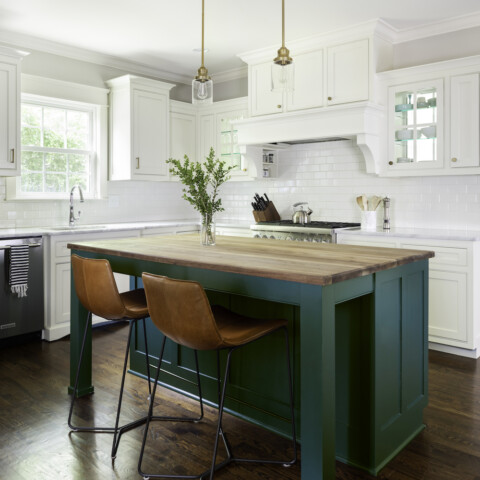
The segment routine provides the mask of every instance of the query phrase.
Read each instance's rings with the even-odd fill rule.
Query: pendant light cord
[[[202,0],[202,43],[201,62],[201,66],[204,67],[204,0]]]
[[[282,47],[285,47],[285,2],[286,1],[282,0]]]

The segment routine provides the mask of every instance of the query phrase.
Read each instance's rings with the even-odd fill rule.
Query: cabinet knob
[[[389,165],[393,165],[393,161],[389,161],[388,163]]]
[[[330,97],[329,95],[328,100],[331,101],[332,99],[331,95]]]
[[[10,156],[9,163],[15,163],[15,150],[13,147],[10,151]]]
[[[453,162],[457,162],[457,159],[458,158],[454,157],[450,160]]]
[[[139,169],[140,167],[140,158],[138,157],[136,157],[136,169]]]
[[[278,109],[282,108],[282,105],[278,104],[280,105],[277,105],[277,107]]]

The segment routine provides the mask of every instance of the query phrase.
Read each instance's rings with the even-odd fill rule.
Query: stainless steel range
[[[312,221],[303,225],[301,224],[295,224],[290,220],[281,220],[277,222],[260,222],[250,226],[254,238],[265,238],[287,240],[302,241],[322,243],[336,243],[336,231],[343,228],[356,227],[361,225],[358,223],[338,222],[318,221]]]

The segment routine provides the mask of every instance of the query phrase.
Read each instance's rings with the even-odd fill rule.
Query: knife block
[[[256,222],[271,222],[280,221],[280,216],[277,211],[272,201],[270,201],[267,206],[266,210],[260,211],[255,210],[252,212]]]

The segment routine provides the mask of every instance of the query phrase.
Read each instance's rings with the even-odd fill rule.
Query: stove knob
[[[291,241],[294,239],[289,235],[288,234],[285,238],[285,240]]]
[[[271,236],[268,238],[272,239],[276,239],[277,238],[273,235],[269,235]]]
[[[262,238],[268,239],[268,236],[267,235],[263,235]]]
[[[260,238],[262,237],[258,234],[255,234],[253,238]]]

